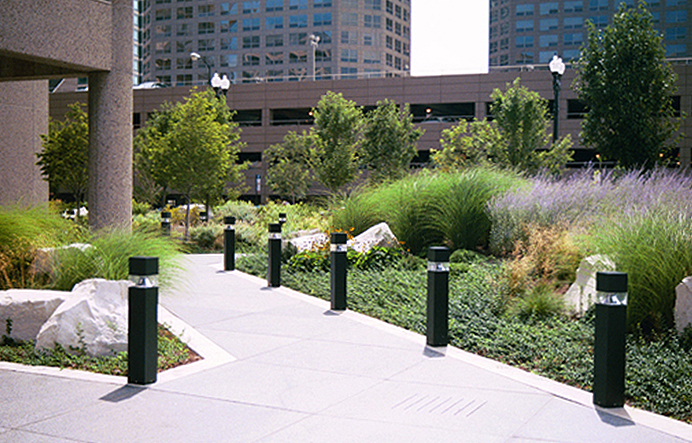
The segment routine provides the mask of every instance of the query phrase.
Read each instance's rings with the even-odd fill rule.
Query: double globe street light
[[[222,78],[216,71],[212,77],[212,68],[205,57],[196,52],[190,53],[190,58],[194,61],[200,60],[204,63],[208,70],[208,77],[211,86],[215,91],[218,98],[222,92],[225,97],[230,87],[231,82],[225,73]]]

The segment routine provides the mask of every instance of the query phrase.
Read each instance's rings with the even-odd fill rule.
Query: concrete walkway
[[[127,386],[125,378],[0,363],[0,442],[121,442],[292,442],[495,442],[499,443],[558,442],[596,442],[659,443],[692,441],[692,426],[634,409],[600,410],[593,407],[591,394],[452,348],[426,348],[424,337],[352,312],[331,313],[328,303],[284,288],[268,289],[265,281],[237,272],[222,272],[220,255],[189,256],[187,286],[174,294],[162,294],[161,303],[165,308],[159,317],[181,331],[207,359],[160,375],[158,382],[145,388]]]

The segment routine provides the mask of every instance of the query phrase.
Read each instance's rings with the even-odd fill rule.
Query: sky
[[[488,73],[488,42],[489,2],[485,0],[412,0],[411,59],[411,72],[412,76],[481,73]]]

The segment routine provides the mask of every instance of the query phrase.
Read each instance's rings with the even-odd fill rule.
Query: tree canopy
[[[601,30],[588,21],[588,40],[577,63],[578,76],[574,86],[579,98],[587,107],[588,111],[582,125],[582,137],[584,145],[597,149],[605,160],[614,160],[626,168],[653,167],[671,146],[670,141],[679,126],[672,105],[676,77],[670,65],[665,59],[665,50],[660,33],[654,29],[652,16],[641,1],[635,9],[628,9],[623,4],[613,18],[612,24]]]
[[[228,183],[237,183],[243,178],[241,173],[243,166],[236,163],[241,146],[239,125],[232,121],[232,112],[228,109],[223,97],[217,98],[211,89],[201,92],[195,92],[182,102],[174,105],[167,104],[148,121],[143,129],[137,134],[136,143],[138,150],[136,164],[161,187],[175,190],[182,193],[190,204],[193,198],[205,201],[220,197],[227,189]],[[189,205],[188,203],[187,225],[189,226]]]
[[[51,121],[49,125],[49,131],[47,135],[42,135],[42,151],[37,154],[38,159],[37,164],[40,168],[42,174],[49,182],[53,190],[63,189],[73,194],[80,206],[85,200],[88,187],[88,160],[89,144],[88,115],[82,108],[83,104],[75,103],[70,105],[64,121]]]
[[[571,139],[569,135],[553,143],[547,130],[549,121],[547,113],[547,103],[539,94],[524,87],[518,77],[504,92],[496,88],[491,95],[493,101],[489,109],[495,120],[491,122],[485,120],[469,123],[462,121],[454,127],[442,132],[441,144],[443,149],[433,154],[433,163],[444,169],[453,169],[470,164],[495,164],[502,167],[512,168],[533,173],[543,170],[559,172],[571,158]]]
[[[264,153],[268,166],[268,185],[276,192],[282,196],[290,196],[293,203],[297,200],[306,196],[310,185],[311,175],[309,167],[312,141],[308,133],[298,134],[291,130],[284,136],[283,143],[270,146]]]
[[[410,163],[417,153],[416,145],[419,138],[423,135],[424,131],[413,126],[413,118],[408,103],[400,107],[393,101],[386,99],[377,103],[377,107],[367,114],[361,153],[361,163],[371,172],[370,181],[376,183],[403,178],[408,172]]]

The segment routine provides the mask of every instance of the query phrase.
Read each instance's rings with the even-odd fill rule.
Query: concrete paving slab
[[[0,433],[0,443],[90,443],[95,440],[83,440],[65,439],[60,437],[43,435],[41,434],[25,431],[12,430],[6,433]]]
[[[370,378],[276,365],[271,365],[248,361],[237,362],[158,386],[157,388],[165,391],[257,405],[261,405],[309,413],[316,413],[363,392],[379,382]]]
[[[300,338],[286,337],[271,335],[218,330],[201,327],[196,330],[208,337],[229,353],[239,360],[246,359],[293,344],[304,339]]]
[[[285,427],[305,417],[305,415],[291,411],[230,402],[201,396],[164,392],[154,389],[143,389],[141,393],[118,401],[95,400],[89,407],[76,410],[23,427],[22,430],[82,441],[96,441],[104,443],[150,443],[154,442],[179,443],[202,442],[251,442]]]

